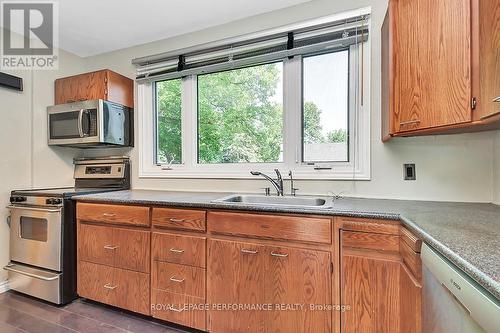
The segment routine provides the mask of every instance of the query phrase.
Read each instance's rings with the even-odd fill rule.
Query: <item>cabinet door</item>
[[[107,74],[105,70],[98,71],[55,80],[55,104],[63,104],[82,100],[101,99],[107,99]]]
[[[148,274],[115,268],[113,269],[114,279],[113,285],[109,288],[114,288],[115,294],[114,305],[121,308],[147,315],[151,314],[150,313],[150,275]]]
[[[113,285],[114,277],[113,268],[88,262],[80,261],[78,264],[78,268],[77,291],[79,296],[83,297],[106,304],[115,305],[116,291]]]
[[[113,229],[109,227],[92,225],[81,223],[78,230],[78,250],[79,260],[91,262],[111,266],[113,266],[114,262],[114,256],[115,248],[113,244]]]
[[[264,292],[265,273],[265,247],[256,244],[217,240],[209,240],[208,264],[207,299],[212,308],[209,316],[209,329],[211,333],[244,333],[265,332],[265,312],[252,309],[222,308],[227,305],[244,306],[260,305],[266,303]]]
[[[150,269],[150,232],[148,231],[123,229],[121,228],[113,228],[113,244],[115,248],[115,252],[114,267],[149,273]]]
[[[390,0],[390,6],[392,41],[392,51],[393,66],[391,75],[393,82],[394,129],[396,133],[414,130],[461,123],[471,121],[471,25],[470,0],[448,0],[444,1],[426,0]]]
[[[398,333],[400,311],[399,307],[400,269],[400,262],[397,254],[386,254],[374,251],[342,248],[341,303],[345,306],[349,306],[350,310],[342,313],[342,333],[376,333],[380,332],[389,333]]]
[[[265,280],[265,289],[266,299],[275,306],[273,311],[266,311],[266,332],[271,333],[285,332],[290,333],[300,333],[305,332],[326,333],[332,331],[332,311],[316,307],[332,304],[330,253],[321,251],[297,249],[286,247],[266,247],[265,256],[266,261]],[[315,309],[310,307],[316,305]]]
[[[401,309],[400,326],[400,332],[411,333],[422,333],[422,288],[420,283],[404,263],[402,263],[400,267],[400,305]]]

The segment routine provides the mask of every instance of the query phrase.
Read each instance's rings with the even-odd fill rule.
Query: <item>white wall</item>
[[[55,78],[71,75],[84,71],[84,59],[60,50],[59,55],[59,70],[53,71],[34,71],[28,70],[4,71],[9,74],[23,77],[24,91],[21,92],[0,88],[0,157],[0,221],[0,283],[7,278],[5,272],[1,267],[8,263],[9,257],[9,228],[5,222],[9,213],[6,208],[11,190],[42,187],[72,186],[73,182],[72,175],[72,158],[81,152],[79,150],[63,148],[51,148],[47,147],[46,107],[54,103],[54,94],[53,90]]]
[[[372,6],[372,28],[371,32],[372,44],[371,84],[372,140],[372,180],[355,182],[347,181],[298,181],[297,186],[302,194],[325,194],[345,191],[347,195],[375,197],[432,200],[469,201],[491,202],[493,193],[492,179],[493,175],[493,133],[486,133],[420,138],[397,139],[385,144],[380,141],[381,43],[380,29],[387,6],[387,1],[373,0],[317,0],[308,3],[261,15],[197,32],[88,58],[86,60],[87,70],[109,68],[134,78],[134,67],[130,64],[133,58],[180,48],[309,19],[343,11],[368,6]],[[133,187],[138,188],[173,190],[246,191],[252,192],[265,185],[263,180],[201,180],[171,179],[139,179],[137,172],[137,148],[130,152],[134,163]],[[402,181],[402,163],[416,163],[417,181]],[[86,152],[88,156],[97,152]]]
[[[494,171],[493,188],[494,186],[493,193],[493,202],[499,205],[500,205],[500,130],[496,132],[496,135],[494,147],[494,166],[493,164]]]

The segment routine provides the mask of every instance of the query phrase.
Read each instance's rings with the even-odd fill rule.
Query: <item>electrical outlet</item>
[[[416,180],[416,169],[415,164],[404,164],[403,167],[404,176],[404,180]]]

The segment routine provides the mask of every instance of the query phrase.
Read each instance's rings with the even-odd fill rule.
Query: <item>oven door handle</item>
[[[61,210],[61,208],[56,209],[50,208],[51,209],[44,208],[30,207],[26,206],[8,205],[7,208],[10,209],[28,210],[35,211],[47,212],[51,213],[60,212]]]
[[[88,136],[88,134],[83,132],[83,115],[86,111],[85,109],[81,109],[79,110],[78,123],[78,130],[80,138],[83,138]]]
[[[23,275],[35,278],[46,281],[52,281],[58,279],[59,277],[60,276],[56,275],[52,277],[45,277],[32,273],[21,270],[14,268],[16,266],[10,264],[2,268],[5,270],[10,271]]]

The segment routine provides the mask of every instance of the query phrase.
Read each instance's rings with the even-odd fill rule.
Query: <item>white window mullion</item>
[[[284,165],[288,168],[293,169],[301,162],[301,155],[302,127],[301,123],[302,115],[302,61],[300,56],[295,57],[284,62],[284,88],[283,86],[284,101]]]
[[[192,169],[196,164],[196,150],[197,140],[195,139],[197,135],[197,116],[196,76],[189,76],[182,79],[182,144],[183,164],[186,169]]]

